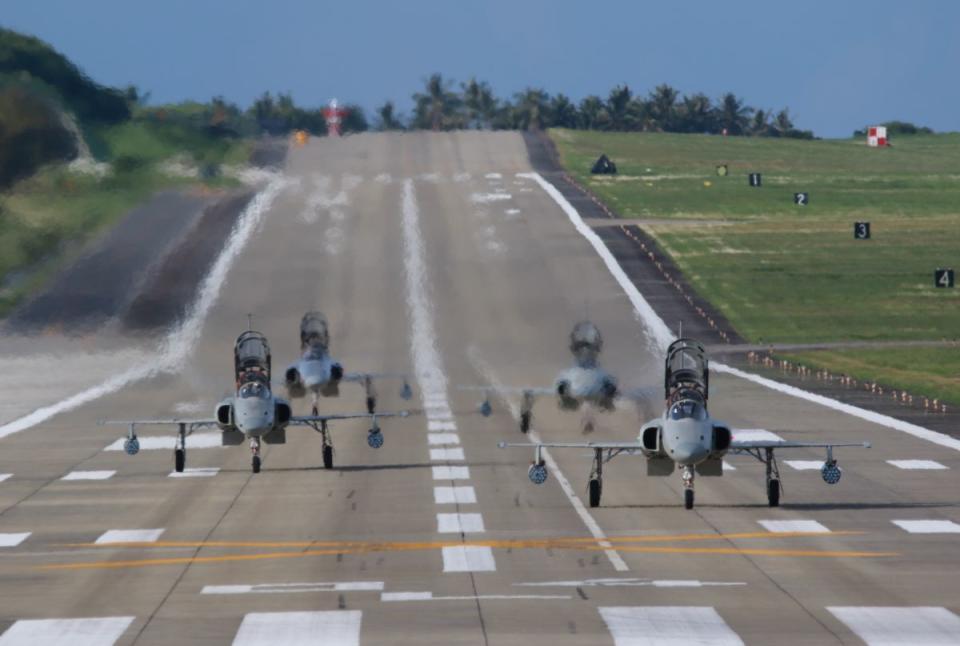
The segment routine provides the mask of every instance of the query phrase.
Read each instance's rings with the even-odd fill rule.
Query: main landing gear
[[[175,463],[175,471],[180,474],[184,471],[186,460],[186,448],[185,444],[186,432],[186,424],[182,423],[178,425],[178,433],[174,451]]]
[[[603,456],[603,449],[594,449],[594,456],[593,463],[588,483],[588,495],[589,507],[594,508],[599,507],[602,493],[602,478]]]
[[[366,403],[368,414],[374,414],[376,410],[376,394],[373,383],[373,378],[367,375],[364,379],[364,383],[366,394]]]
[[[520,424],[520,431],[525,434],[529,432],[532,420],[532,410],[534,402],[534,394],[530,391],[524,391],[522,397],[521,403]]]
[[[764,452],[764,457],[766,480],[768,503],[769,507],[778,507],[780,503],[780,496],[782,489],[777,461],[772,448],[766,448]]]

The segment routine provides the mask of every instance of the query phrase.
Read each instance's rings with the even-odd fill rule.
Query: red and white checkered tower
[[[887,130],[885,126],[874,126],[868,128],[867,141],[868,146],[873,147],[884,147],[888,145]]]
[[[346,109],[340,107],[336,98],[330,100],[330,104],[323,111],[323,115],[326,121],[329,136],[335,136],[339,137],[341,133],[342,122],[347,113]]]

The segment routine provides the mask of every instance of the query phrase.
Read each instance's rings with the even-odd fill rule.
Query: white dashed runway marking
[[[466,480],[470,479],[469,467],[463,466],[432,466],[433,480]]]
[[[900,469],[907,470],[946,470],[948,467],[938,462],[931,460],[887,460],[886,462]]]
[[[436,596],[430,591],[400,592],[381,593],[381,602],[405,602],[428,601],[468,601],[491,600],[568,600],[573,598],[569,595],[468,595]]]
[[[462,448],[435,448],[430,450],[430,461],[462,461],[466,459]]]
[[[245,616],[233,642],[233,646],[276,646],[280,644],[287,646],[314,646],[321,642],[326,646],[358,646],[362,615],[361,611],[343,611],[286,612],[250,613]]]
[[[6,481],[7,479],[11,478],[13,474],[7,473],[2,473],[4,474],[0,474],[0,482]]]
[[[810,520],[759,520],[758,523],[770,532],[775,533],[806,532],[828,533],[831,531],[823,525],[816,521]]]
[[[688,644],[727,646],[742,646],[743,642],[712,607],[676,606],[650,606],[646,607],[600,607],[599,611],[609,629],[616,646],[683,646]]]
[[[113,646],[133,621],[135,617],[104,617],[96,618],[18,620],[0,638],[0,646],[39,646],[63,644],[73,646]]]
[[[20,533],[0,533],[0,547],[16,547],[32,534],[30,532],[24,532]]]
[[[94,543],[98,544],[129,543],[137,543],[156,542],[164,531],[163,527],[158,529],[116,529],[110,530],[101,535]]]
[[[434,488],[434,498],[436,504],[472,504],[476,503],[475,489],[471,486],[439,486]]]
[[[530,587],[643,587],[676,588],[725,587],[732,586],[745,586],[746,582],[717,582],[694,580],[655,580],[643,578],[627,578],[611,577],[609,578],[602,578],[579,580],[569,580],[534,582],[514,583],[513,586]]]
[[[181,472],[171,471],[167,477],[176,478],[209,477],[213,477],[219,473],[220,468],[214,467],[198,467],[194,468],[186,468]]]
[[[496,570],[495,562],[491,548],[486,546],[451,546],[442,548],[443,572],[479,572]]]
[[[960,617],[943,607],[835,607],[826,608],[869,646],[900,646],[908,644],[912,646],[941,646],[960,643]]]
[[[385,583],[381,581],[355,581],[353,582],[315,582],[264,584],[240,585],[209,585],[202,587],[201,594],[220,594],[224,595],[243,594],[269,594],[315,592],[382,591]]]
[[[458,431],[457,426],[455,422],[443,420],[433,420],[428,422],[428,431],[432,432],[439,431]]]
[[[437,513],[437,533],[478,533],[485,532],[484,522],[481,514],[477,513]]]
[[[910,533],[919,534],[960,533],[960,525],[953,521],[947,520],[893,520],[891,522]]]
[[[735,471],[737,470],[735,466],[724,460],[722,463],[722,470],[725,471]]]
[[[116,471],[110,470],[103,470],[101,471],[73,471],[60,478],[64,481],[87,480],[107,480],[116,474]]]
[[[824,464],[823,460],[786,460],[785,463],[792,468],[799,471],[806,470],[820,470]]]
[[[455,433],[433,433],[428,435],[428,443],[431,445],[456,445],[460,444],[459,436]]]

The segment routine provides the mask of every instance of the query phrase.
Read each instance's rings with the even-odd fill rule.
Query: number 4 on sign
[[[950,268],[938,268],[935,272],[935,286],[938,288],[950,288],[954,287],[954,270]]]

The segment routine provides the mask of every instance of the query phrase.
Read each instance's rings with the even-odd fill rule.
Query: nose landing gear
[[[685,509],[690,510],[694,508],[694,481],[695,473],[693,465],[683,465],[681,474],[684,490],[684,505]]]
[[[255,474],[260,472],[261,468],[261,463],[260,450],[261,446],[260,439],[256,437],[250,439],[250,448],[253,455],[252,460],[252,472]]]

